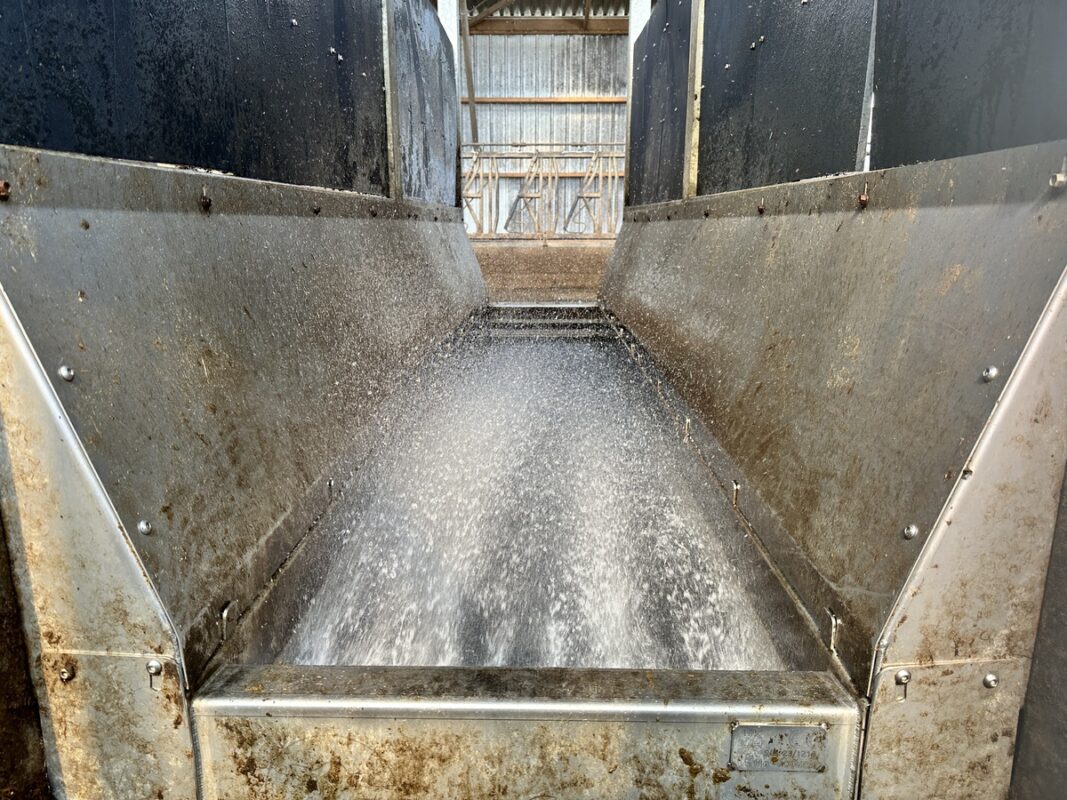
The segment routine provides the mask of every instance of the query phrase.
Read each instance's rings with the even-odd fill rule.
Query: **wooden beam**
[[[465,4],[461,16],[465,73],[468,93],[476,97],[475,90],[473,68],[473,61],[471,37],[469,22],[469,16],[465,11]],[[476,103],[470,103],[469,108],[471,140],[476,145],[479,141],[479,134],[477,122]]]
[[[518,97],[512,96],[510,97],[475,97],[473,102],[477,104],[526,104],[531,105],[554,104],[626,104],[626,96],[578,96],[570,97],[532,96]],[[471,103],[471,98],[465,97],[460,101],[465,104]]]
[[[628,34],[628,19],[624,17],[591,17],[587,26],[584,18],[579,16],[570,17],[491,17],[484,20],[471,30],[472,35],[564,34],[622,35]]]
[[[513,4],[516,0],[495,0],[481,10],[471,16],[470,27],[473,28],[478,25],[491,15]]]

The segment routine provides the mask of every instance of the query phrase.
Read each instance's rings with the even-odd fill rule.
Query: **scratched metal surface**
[[[194,703],[199,747],[203,755],[205,798],[374,797],[383,799],[520,797],[588,798],[706,798],[710,800],[750,800],[754,797],[841,799],[851,797],[860,714],[854,700],[826,673],[649,672],[579,670],[298,668],[273,666],[223,669]]]
[[[0,278],[128,531],[146,519],[152,535],[135,535],[135,545],[183,639],[193,679],[222,636],[220,612],[229,601],[238,617],[345,481],[347,457],[360,447],[358,435],[393,383],[484,300],[484,287],[457,210],[147,166],[3,147],[0,151],[0,172],[11,184],[11,198],[0,206]],[[69,383],[56,377],[61,363],[74,368],[75,380]]]
[[[1001,391],[1002,382],[982,383],[983,368],[995,364],[1003,377],[1010,373],[1067,260],[1067,198],[1049,188],[1049,174],[1060,167],[1067,141],[843,178],[829,178],[629,211],[602,290],[606,303],[639,338],[739,467],[739,503],[830,640],[829,608],[842,620],[837,647],[858,686],[865,683],[877,635]],[[864,211],[855,200],[866,186],[872,200]],[[909,542],[900,532],[914,522],[920,534]]]

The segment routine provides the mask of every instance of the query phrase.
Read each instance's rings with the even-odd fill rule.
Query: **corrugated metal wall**
[[[472,37],[475,96],[479,98],[548,98],[571,97],[616,99],[625,97],[627,90],[627,37],[610,35],[485,35]],[[480,142],[491,144],[551,144],[591,150],[600,148],[622,151],[625,139],[626,109],[625,102],[593,103],[477,103]],[[501,233],[521,182],[519,178],[501,178],[499,229]],[[561,179],[557,201],[562,219],[573,204],[581,178]],[[461,112],[464,144],[471,143],[469,112],[465,106]],[[572,226],[572,232],[588,233],[591,227],[587,224]],[[469,96],[461,69],[461,96]]]

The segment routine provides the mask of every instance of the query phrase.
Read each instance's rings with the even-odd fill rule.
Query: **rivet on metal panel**
[[[149,688],[153,689],[157,691],[161,690],[162,686],[155,686],[154,679],[162,674],[163,670],[163,665],[158,659],[150,659],[146,665],[146,670],[149,676]]]
[[[293,17],[290,21],[291,28],[292,27],[298,27],[299,24],[297,19]]]
[[[8,201],[10,198],[10,194],[11,184],[5,180],[0,182],[0,201]]]
[[[146,536],[152,534],[153,527],[150,521],[142,519],[137,524],[137,529],[139,533]]]
[[[909,524],[903,529],[902,534],[905,539],[908,540],[914,539],[919,533],[919,527],[915,524]]]
[[[207,192],[207,187],[204,186],[198,202],[201,209],[205,213],[210,213],[212,205],[212,201]]]
[[[760,35],[758,39],[758,43],[762,45],[766,42],[766,38],[765,35]]]
[[[860,208],[864,209],[868,207],[870,201],[870,197],[868,191],[868,184],[865,182],[864,188],[857,198],[857,203]]]
[[[61,365],[57,371],[60,378],[67,382],[72,382],[75,377],[75,372],[69,365]]]
[[[754,40],[750,45],[750,50],[753,50],[753,52],[756,48],[756,43]]]
[[[999,679],[997,675],[993,673],[989,673],[985,675],[983,681],[983,685],[987,688],[991,689],[996,688],[999,684]]]
[[[895,681],[896,685],[904,686],[910,683],[912,677],[910,671],[906,669],[900,669],[895,675]]]
[[[1065,157],[1060,171],[1053,174],[1050,178],[1049,184],[1051,188],[1060,189],[1067,187],[1067,157]]]
[[[67,683],[73,680],[76,674],[74,668],[71,666],[65,666],[59,669],[59,677],[61,682]]]
[[[984,369],[982,373],[982,380],[987,383],[994,381],[999,375],[999,369],[995,366],[989,366]]]

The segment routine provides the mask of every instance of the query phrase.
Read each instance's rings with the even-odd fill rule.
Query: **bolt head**
[[[982,373],[982,380],[987,383],[994,381],[999,375],[999,369],[995,366],[992,365],[985,368]]]
[[[163,669],[162,663],[156,659],[150,659],[146,665],[146,669],[149,675],[154,676],[162,675]]]
[[[61,682],[67,683],[73,680],[75,676],[75,671],[73,667],[67,666],[60,668],[59,677]]]
[[[153,527],[150,521],[142,519],[137,524],[137,529],[139,533],[146,536],[152,534]]]
[[[904,686],[910,683],[912,676],[909,670],[905,669],[900,669],[895,675],[895,683],[898,685]]]
[[[919,527],[915,523],[907,525],[903,530],[902,534],[905,539],[908,540],[914,539],[919,533]]]
[[[67,382],[72,382],[75,377],[75,373],[72,367],[65,365],[61,365],[57,371],[58,374],[61,379]]]
[[[299,24],[297,19],[293,17],[290,21],[291,26],[294,27],[298,27]]]
[[[999,677],[994,673],[987,673],[983,679],[983,684],[986,688],[991,689],[996,688],[999,684]]]

